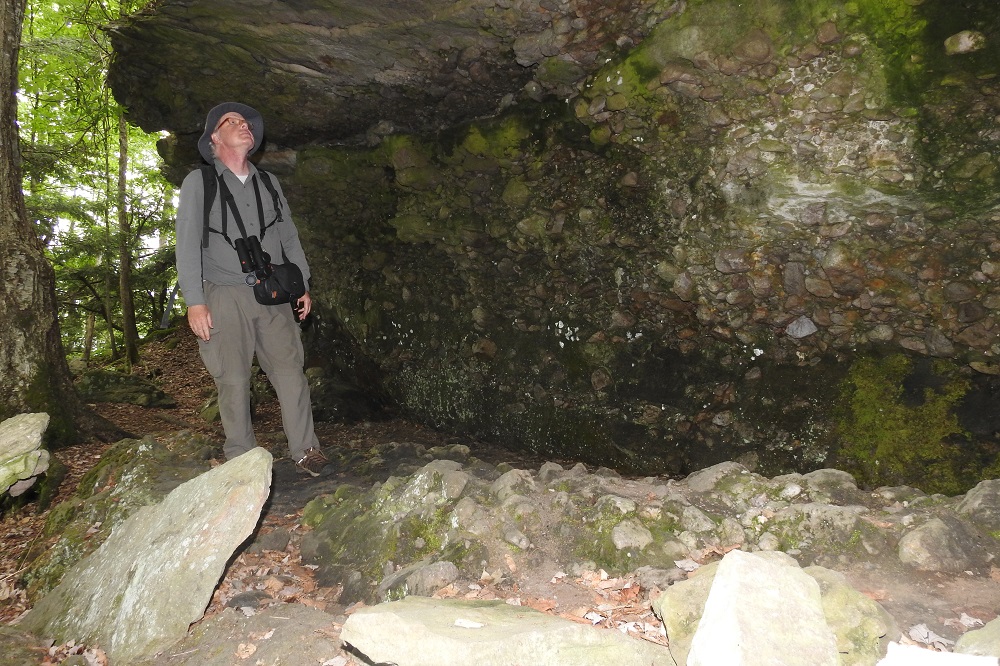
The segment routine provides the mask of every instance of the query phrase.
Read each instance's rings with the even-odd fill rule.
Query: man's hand
[[[297,301],[297,306],[298,318],[300,321],[305,319],[311,311],[311,306],[312,302],[309,292],[305,292]]]
[[[190,306],[188,309],[188,316],[189,326],[197,337],[207,342],[210,338],[210,332],[212,328],[212,318],[208,306],[204,304]]]

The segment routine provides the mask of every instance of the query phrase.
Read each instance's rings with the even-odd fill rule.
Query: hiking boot
[[[296,468],[314,477],[318,476],[323,468],[327,465],[329,461],[319,448],[314,447],[307,450],[303,456],[296,463]]]

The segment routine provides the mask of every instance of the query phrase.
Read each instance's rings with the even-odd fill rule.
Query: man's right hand
[[[209,341],[212,327],[212,318],[208,306],[204,304],[190,306],[188,309],[188,317],[189,325],[195,335],[199,338],[205,341]]]

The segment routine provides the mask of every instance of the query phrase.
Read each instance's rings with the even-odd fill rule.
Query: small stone
[[[815,324],[809,317],[803,315],[792,321],[786,328],[785,331],[788,336],[797,339],[805,338],[817,332],[818,328]]]
[[[872,212],[874,213],[868,213],[864,218],[864,225],[869,228],[876,229],[881,229],[890,226],[894,220],[893,216],[885,213]]]
[[[835,23],[831,21],[827,21],[820,25],[817,32],[816,41],[821,44],[830,44],[839,42],[842,37]]]
[[[718,271],[725,274],[730,274],[748,272],[751,268],[748,253],[744,250],[740,248],[724,248],[717,253],[715,260],[715,266]]]
[[[755,30],[750,33],[734,47],[733,53],[736,58],[743,62],[755,65],[759,65],[769,62],[772,58],[774,54],[774,47],[770,39],[767,34],[760,30]]]
[[[978,291],[974,285],[964,282],[954,281],[945,285],[943,293],[946,301],[951,302],[957,302],[966,301],[975,298],[978,293]]]
[[[928,331],[925,337],[925,341],[927,352],[932,356],[943,358],[952,357],[955,352],[955,346],[945,333],[935,328]]]
[[[944,43],[946,55],[955,55],[969,53],[980,50],[986,46],[986,38],[984,34],[980,32],[971,30],[964,30],[947,38]]]
[[[642,550],[654,541],[652,533],[637,520],[633,519],[626,519],[615,526],[612,530],[612,542],[617,550]]]
[[[872,329],[868,334],[869,340],[883,342],[891,341],[895,334],[894,328],[886,324],[879,324]]]

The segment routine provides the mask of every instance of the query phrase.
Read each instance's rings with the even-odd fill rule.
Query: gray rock
[[[995,532],[1000,531],[1000,479],[984,480],[967,492],[956,508],[956,513],[965,517],[987,532]]]
[[[564,468],[556,462],[546,462],[541,465],[537,474],[537,481],[544,486],[557,479],[565,472]]]
[[[715,260],[715,266],[718,271],[725,274],[743,273],[748,271],[752,268],[747,251],[740,248],[724,248],[717,253]]]
[[[802,477],[810,491],[811,498],[816,502],[847,504],[861,504],[866,499],[865,494],[858,489],[855,479],[850,473],[840,470],[825,468],[806,473]]]
[[[661,619],[668,638],[671,655],[678,664],[686,664],[691,646],[691,642],[697,630],[719,563],[713,562],[696,570],[692,576],[686,580],[680,580],[664,590],[662,594],[652,602],[652,610]]]
[[[524,607],[512,606],[500,601],[458,601],[408,597],[403,600],[364,608],[352,614],[343,627],[341,639],[374,662],[390,662],[402,666],[466,666],[473,661],[479,666],[509,666],[513,664],[531,664],[535,666],[592,666],[596,664],[614,664],[622,666],[674,666],[675,662],[666,648],[627,637],[618,632],[589,627]]]
[[[85,400],[92,402],[107,402],[133,404],[145,407],[159,407],[172,408],[177,402],[152,382],[139,376],[104,370],[90,370],[83,374],[76,382],[77,389]]]
[[[845,576],[838,572],[818,566],[804,568],[805,573],[815,579],[820,586],[824,616],[836,637],[841,666],[861,666],[875,663],[886,651],[889,641],[897,640],[901,634],[899,627],[890,614],[879,604],[849,585]]]
[[[49,415],[44,413],[33,413],[16,415],[0,423],[0,493],[6,493],[10,488],[10,494],[15,496],[22,493],[32,484],[34,479],[47,470],[49,461],[49,452],[41,448],[42,439],[49,422]],[[11,488],[17,484],[17,489]]]
[[[500,500],[504,500],[514,495],[529,492],[534,489],[535,483],[529,471],[515,469],[509,471],[504,474],[493,483],[490,488],[490,492]]]
[[[284,664],[291,666],[302,664],[338,664],[337,658],[340,653],[341,643],[331,636],[330,626],[335,616],[302,604],[290,603],[267,607],[249,617],[237,610],[230,608],[199,623],[197,629],[162,654],[142,661],[129,662],[127,666],[232,666],[236,664]],[[252,647],[252,658],[242,659],[237,655],[245,654]],[[298,660],[292,655],[301,655]]]
[[[724,557],[718,568],[686,662],[688,666],[718,666],[722,664],[805,666],[840,665],[836,638],[825,620],[819,583],[796,566],[762,554],[750,554],[734,549]]]
[[[748,473],[747,469],[741,464],[734,462],[723,462],[695,472],[686,477],[685,482],[692,491],[699,492],[707,492],[715,489],[723,479],[737,475],[742,475]]]
[[[24,574],[30,596],[37,598],[54,588],[66,571],[100,546],[112,532],[139,508],[159,503],[174,489],[208,470],[206,456],[211,450],[204,439],[187,433],[156,439],[150,436],[140,440],[122,440],[107,450],[94,470],[81,483],[73,498],[63,503],[50,516],[48,529],[58,528],[61,534],[54,544],[33,562]]]
[[[970,655],[988,656],[1000,658],[1000,618],[995,618],[981,628],[968,631],[957,640],[953,650],[956,653]]]
[[[452,563],[447,561],[431,562],[423,560],[407,566],[387,576],[377,588],[377,597],[381,599],[400,598],[409,594],[420,596],[430,596],[435,592],[455,581],[459,576],[459,569]]]
[[[947,55],[955,55],[968,53],[980,50],[985,47],[987,41],[985,35],[979,31],[969,30],[964,30],[960,32],[950,36],[944,42],[945,50]]]
[[[957,573],[985,562],[989,555],[984,549],[983,540],[967,525],[957,518],[931,518],[922,525],[904,535],[899,541],[898,550],[899,559],[904,563],[924,571],[937,571]]]
[[[790,322],[785,330],[786,334],[790,337],[795,339],[799,339],[807,337],[815,333],[819,330],[815,323],[808,317],[803,315]]]
[[[652,533],[638,521],[633,519],[626,519],[615,526],[612,530],[612,542],[617,550],[642,550],[654,541]]]
[[[115,530],[100,548],[75,566],[52,592],[45,596],[24,619],[21,625],[34,633],[62,642],[74,640],[102,645],[113,662],[127,664],[154,653],[186,635],[189,625],[201,617],[233,551],[252,533],[270,489],[272,456],[264,448],[257,448],[175,488],[159,505],[141,508]]]
[[[783,285],[787,295],[804,296],[807,292],[805,285],[806,274],[804,265],[799,262],[788,262],[783,269]]]

